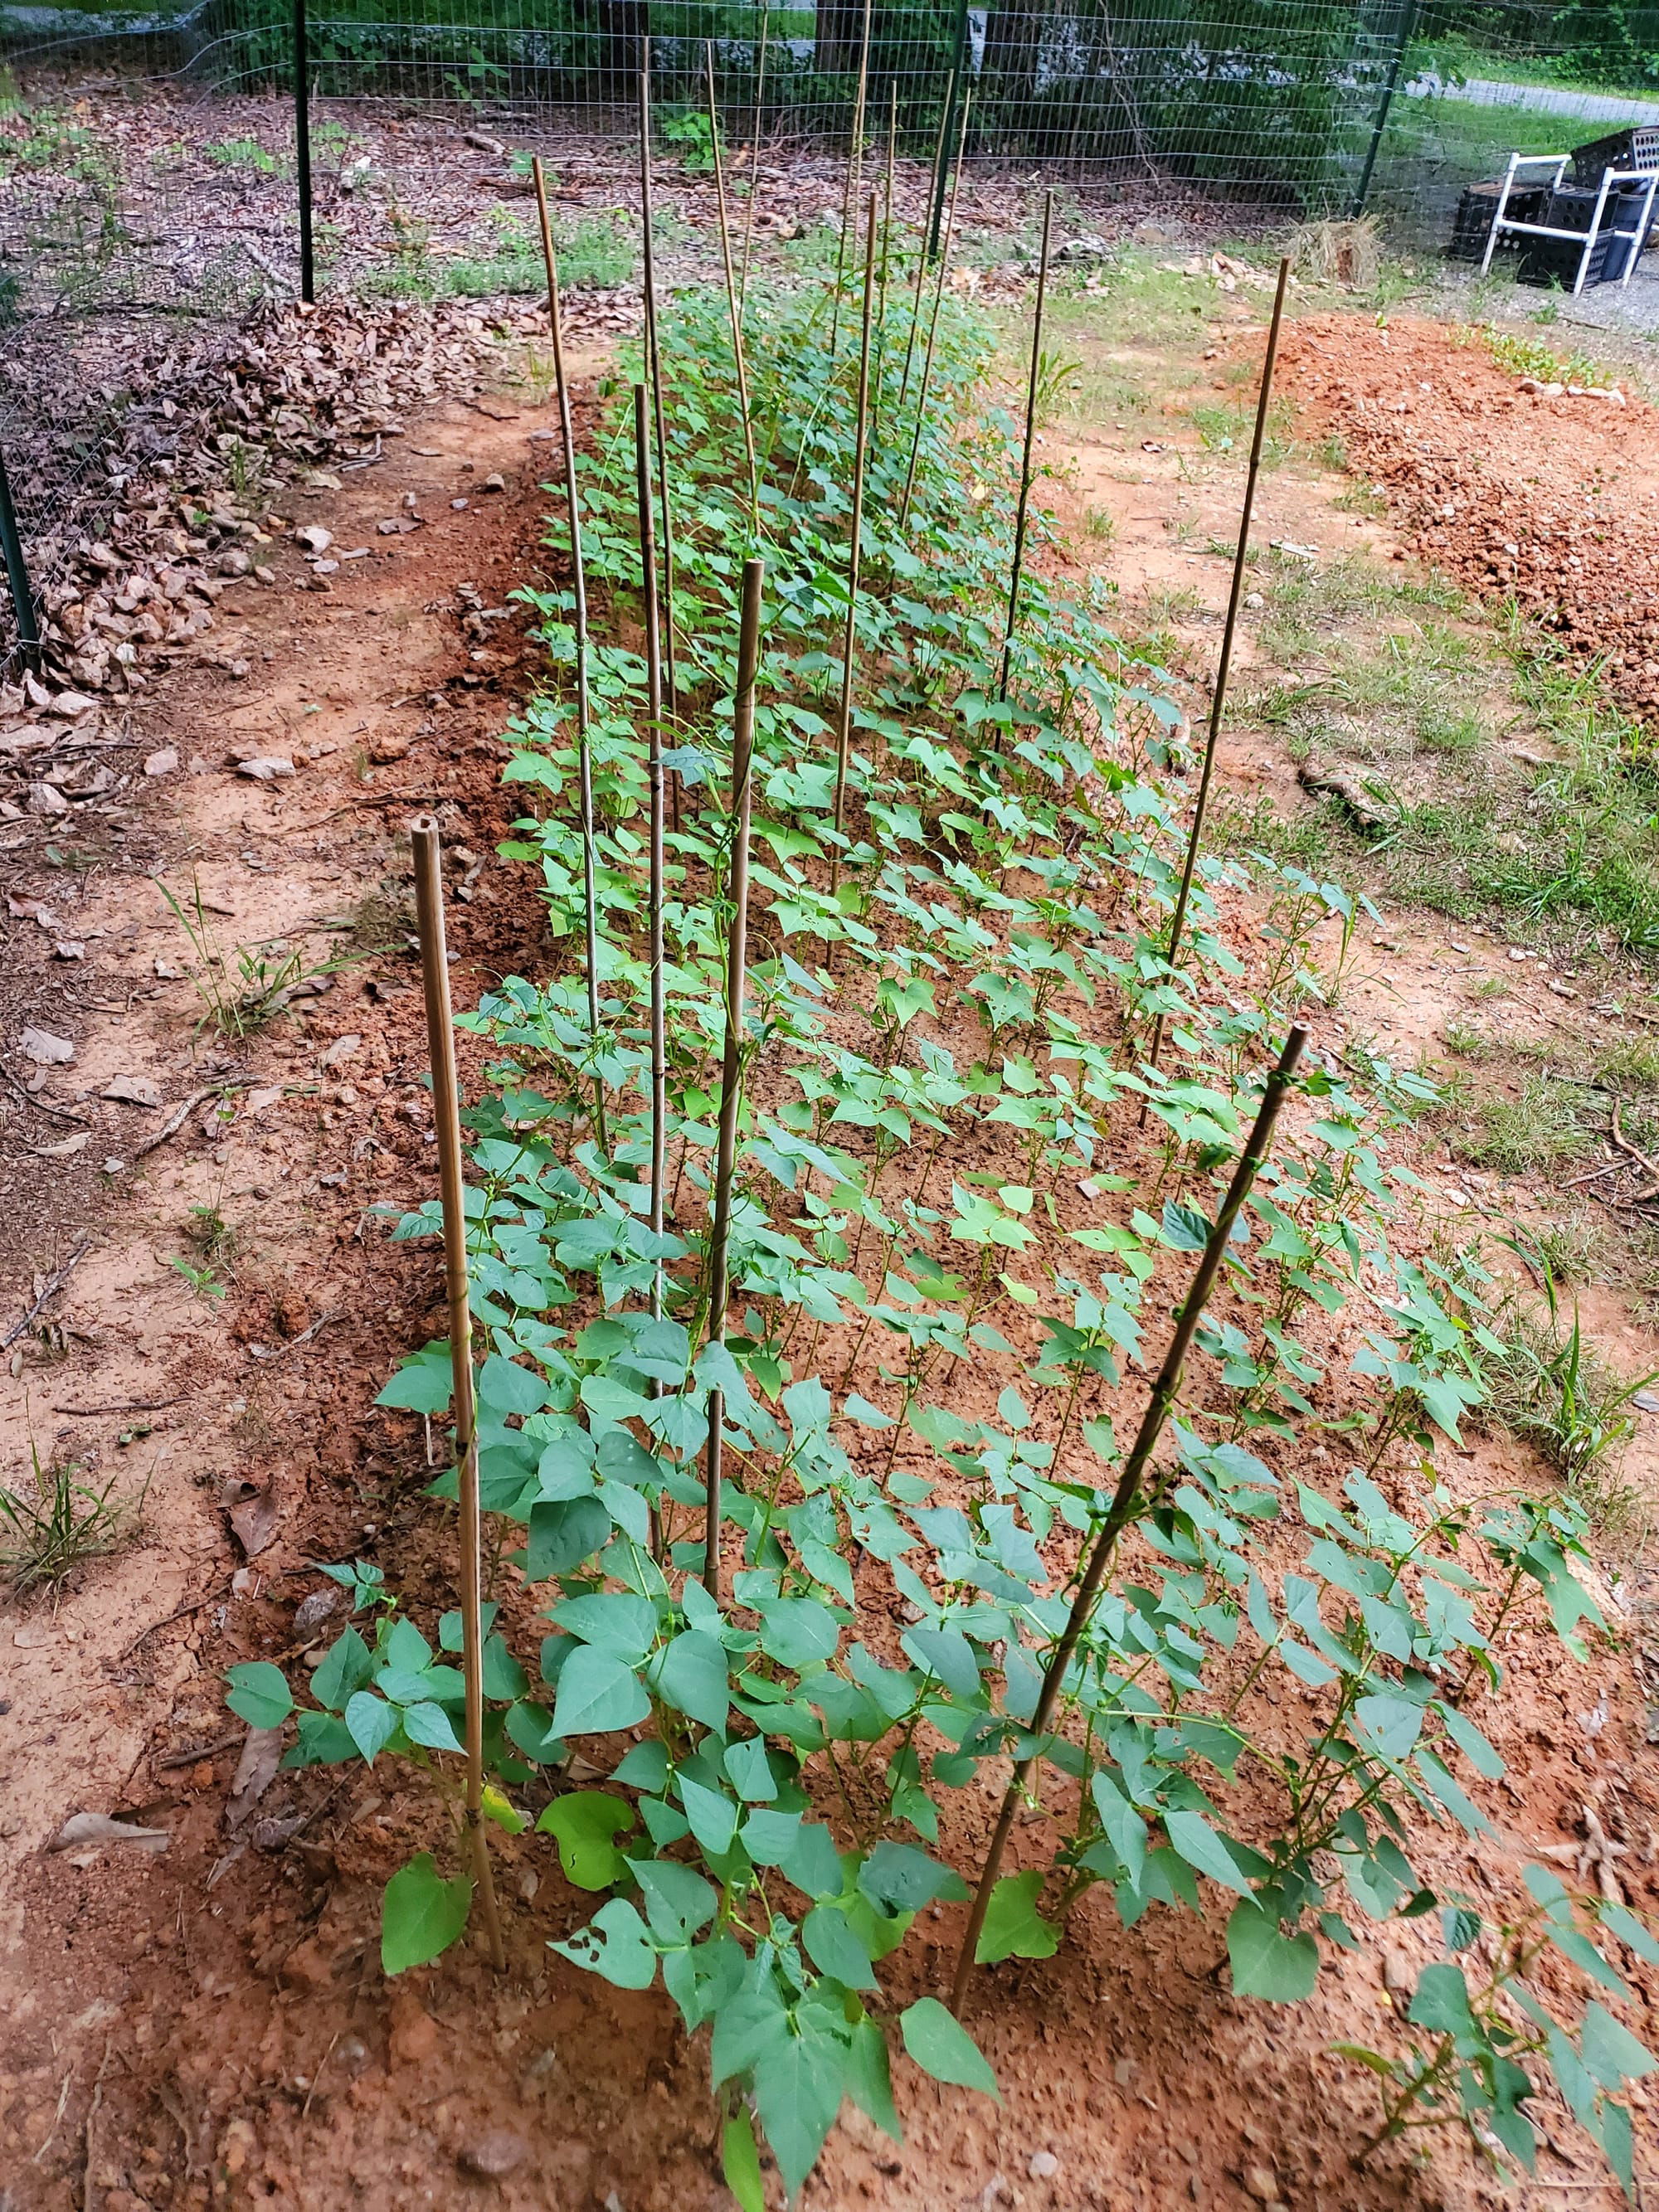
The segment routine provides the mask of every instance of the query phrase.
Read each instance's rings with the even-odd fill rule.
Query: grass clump
[[[115,1475],[99,1485],[75,1462],[63,1462],[42,1468],[38,1451],[31,1448],[32,1480],[18,1490],[0,1486],[0,1579],[12,1597],[58,1589],[85,1561],[115,1551],[131,1532],[143,1503],[130,1506],[115,1497]]]
[[[1639,1503],[1617,1474],[1624,1445],[1633,1430],[1631,1402],[1659,1370],[1632,1378],[1621,1376],[1600,1350],[1585,1338],[1576,1302],[1569,1322],[1563,1320],[1555,1282],[1542,1253],[1533,1254],[1546,1284],[1542,1305],[1511,1297],[1498,1318],[1508,1350],[1486,1370],[1489,1410],[1511,1433],[1531,1443],[1588,1507],[1604,1533],[1629,1532]]]
[[[1514,1098],[1490,1097],[1477,1103],[1475,1125],[1457,1144],[1460,1156],[1472,1164],[1508,1176],[1539,1172],[1582,1158],[1592,1141],[1579,1116],[1580,1091],[1573,1085],[1543,1074],[1524,1077]]]

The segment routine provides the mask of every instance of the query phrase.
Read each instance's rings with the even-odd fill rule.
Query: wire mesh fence
[[[723,137],[807,159],[845,152],[859,118],[878,143],[892,119],[900,155],[925,161],[971,90],[965,157],[978,168],[1070,187],[1083,216],[1115,191],[1204,192],[1234,210],[1239,227],[1374,209],[1414,242],[1449,241],[1460,194],[1518,151],[1565,150],[1620,123],[1659,122],[1659,55],[1644,46],[1640,9],[1565,7],[1547,0],[1045,0],[1006,8],[944,0],[822,0],[815,8],[727,0],[313,0],[296,44],[296,0],[200,0],[177,14],[0,4],[0,450],[9,451],[21,530],[40,568],[101,495],[102,427],[131,369],[313,278],[321,289],[418,289],[440,249],[451,291],[528,289],[536,282],[509,148],[624,178],[637,124],[637,70],[649,40],[657,159],[693,173],[709,158],[704,57],[710,57]],[[500,188],[485,230],[459,201],[457,146],[496,146]],[[596,218],[565,234],[564,250],[626,266],[614,235]],[[301,271],[301,198],[309,198],[315,271]]]

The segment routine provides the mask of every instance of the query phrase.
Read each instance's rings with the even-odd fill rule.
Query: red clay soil
[[[1659,718],[1659,413],[1639,398],[1537,386],[1498,367],[1476,335],[1412,319],[1375,329],[1352,317],[1318,317],[1296,325],[1281,354],[1285,386],[1316,419],[1343,439],[1350,466],[1381,488],[1409,549],[1482,598],[1509,599],[1584,659],[1606,655],[1606,680],[1627,710],[1646,722]]]

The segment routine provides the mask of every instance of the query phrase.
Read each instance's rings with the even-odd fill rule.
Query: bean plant
[[[1169,1428],[1040,1736],[1036,1701],[1129,1448],[1119,1403],[1155,1365],[1284,1029],[1277,998],[1309,988],[1305,962],[1283,957],[1254,999],[1225,927],[1247,873],[1205,858],[1180,972],[1163,955],[1180,866],[1186,727],[1164,684],[1112,635],[1109,592],[1029,577],[1006,690],[999,682],[1018,435],[984,393],[986,334],[963,315],[944,325],[906,528],[895,525],[914,417],[898,408],[903,287],[895,285],[867,480],[860,592],[846,591],[854,369],[818,286],[749,297],[746,341],[761,485],[758,526],[732,460],[735,377],[724,302],[691,295],[663,316],[678,695],[665,749],[679,803],[667,844],[668,1209],[652,1230],[645,877],[647,711],[629,410],[613,404],[578,469],[595,630],[588,653],[599,935],[585,944],[568,587],[526,584],[551,674],[510,732],[525,816],[502,852],[541,874],[558,972],[506,981],[465,1018],[490,1060],[467,1116],[481,1492],[501,1547],[483,1658],[489,1818],[544,1837],[592,1914],[552,1949],[623,1988],[662,1987],[708,2049],[728,2184],[747,2212],[763,2203],[763,2143],[793,2196],[848,2099],[896,2137],[893,2041],[936,2080],[994,2097],[994,2075],[965,2025],[933,1993],[896,2006],[892,1961],[920,1912],[965,1901],[977,1874],[963,1813],[1017,1765],[1060,1839],[1049,1861],[998,1880],[972,1965],[1052,1956],[1091,1891],[1128,1928],[1152,1911],[1222,1912],[1232,1990],[1271,2002],[1307,1998],[1328,1948],[1358,1949],[1364,1924],[1441,1912],[1448,1954],[1417,1984],[1405,2052],[1350,2052],[1380,2080],[1384,2138],[1457,2118],[1489,2154],[1530,2163],[1529,2099],[1549,2073],[1628,2187],[1631,2128],[1618,2092],[1653,2063],[1597,1996],[1575,2023],[1525,1978],[1546,1950],[1617,1998],[1603,1936],[1656,1956],[1639,1921],[1532,1870],[1534,1910],[1468,1977],[1478,1916],[1427,1878],[1418,1838],[1446,1829],[1486,1836],[1478,1787],[1503,1767],[1479,1720],[1517,1636],[1551,1632],[1575,1658],[1601,1623],[1580,1581],[1583,1518],[1570,1498],[1464,1495],[1436,1467],[1499,1353],[1476,1253],[1442,1267],[1396,1249],[1397,1139],[1430,1087],[1382,1061],[1306,1060],[1279,1140],[1243,1209]],[[338,1570],[358,1606],[298,1700],[269,1662],[233,1669],[232,1706],[262,1726],[295,1720],[290,1765],[403,1758],[454,1795],[463,1693],[459,1615],[420,1626],[366,1563]],[[722,1054],[732,811],[727,801],[740,567],[755,552],[768,563],[753,786],[755,854],[729,1326],[710,1337],[709,1197]],[[471,1884],[454,1851],[417,1855],[386,1887],[381,1957],[389,1974],[437,1958],[467,1927]],[[439,1421],[451,1405],[447,1345],[407,1360],[379,1401]],[[835,829],[835,696],[849,618],[860,669],[846,826]],[[710,1395],[723,1407],[718,1590],[704,1571]],[[1329,886],[1275,887],[1292,936],[1311,914],[1353,915]],[[436,1237],[435,1200],[398,1222],[399,1237]],[[1169,1046],[1157,1071],[1142,1053],[1160,1016]]]

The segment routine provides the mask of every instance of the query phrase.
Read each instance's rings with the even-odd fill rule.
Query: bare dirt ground
[[[237,1797],[241,1733],[222,1709],[222,1670],[243,1657],[296,1658],[331,1630],[314,1559],[380,1559],[420,1607],[448,1593],[444,1522],[420,1497],[430,1468],[419,1421],[371,1406],[395,1358],[439,1331],[433,1255],[389,1243],[382,1217],[430,1194],[420,1005],[410,954],[400,826],[416,808],[437,811],[453,861],[457,999],[549,964],[534,886],[492,854],[512,816],[497,735],[535,662],[520,655],[516,617],[469,634],[463,618],[535,574],[545,499],[535,482],[548,414],[512,394],[428,412],[379,468],[305,507],[345,545],[364,542],[412,489],[434,523],[312,592],[241,596],[246,678],[201,671],[160,678],[137,708],[144,744],[176,744],[182,769],[149,794],[133,843],[144,868],[38,871],[15,884],[94,953],[29,1013],[70,1030],[76,1058],[50,1094],[127,1164],[108,1195],[81,1190],[33,1261],[42,1273],[93,1239],[3,1382],[7,1480],[21,1478],[31,1443],[144,1496],[137,1540],[83,1571],[57,1605],[23,1603],[0,1619],[0,1783],[4,1788],[6,2023],[0,2030],[0,2182],[16,2212],[266,2204],[309,2212],[477,2202],[643,2212],[723,2205],[704,2063],[659,1995],[620,1993],[545,1951],[584,1911],[521,1838],[502,1842],[511,1967],[500,1982],[471,1954],[386,1984],[374,1944],[379,1884],[434,1825],[430,1797],[385,1771],[316,1770]],[[902,2149],[848,2117],[806,2194],[828,2207],[1218,2208],[1611,2207],[1616,2196],[1555,2110],[1544,2177],[1522,2197],[1499,2189],[1455,2142],[1356,2175],[1347,2160],[1375,2119],[1365,2083],[1329,2046],[1390,2033],[1389,1951],[1431,1943],[1419,1923],[1328,1963],[1312,2002],[1285,2013],[1235,2001],[1217,1977],[1219,1932],[1154,1917],[1129,1936],[1091,1899],[1057,1958],[985,1974],[973,2022],[1005,2085],[1001,2112],[900,2070]],[[1659,1901],[1659,1800],[1639,1660],[1652,1569],[1620,1559],[1602,1594],[1620,1633],[1579,1670],[1524,1645],[1489,1726],[1510,1772],[1480,1794],[1501,1844],[1475,1857],[1449,1832],[1425,1853],[1430,1869],[1499,1901],[1525,1856],[1577,1844],[1588,1802],[1626,1845],[1624,1881],[1638,1907]],[[1175,422],[1159,454],[1105,429],[1079,458],[1079,506],[1110,502],[1120,532],[1103,559],[1128,598],[1176,583],[1200,594],[1193,652],[1212,639],[1225,568],[1199,546],[1236,516],[1236,465],[1194,478]],[[1579,1034],[1544,962],[1513,963],[1501,939],[1390,909],[1344,1007],[1317,1016],[1316,1043],[1339,1052],[1352,1023],[1417,1051],[1494,974],[1515,981],[1510,1017]],[[225,948],[275,938],[351,960],[270,1028],[231,1047],[198,1030],[191,950],[147,873],[201,888],[207,922]],[[1334,471],[1269,479],[1262,534],[1390,552],[1395,532],[1339,512]],[[1425,1138],[1421,1229],[1540,1204],[1538,1194],[1482,1188]],[[1231,742],[1229,775],[1296,800],[1295,766],[1258,731]],[[1485,1438],[1449,1474],[1463,1495],[1536,1470],[1511,1442]],[[161,1832],[151,1840],[50,1849],[69,1815],[86,1810]],[[952,1954],[956,1915],[939,1910],[907,1971],[931,1986]],[[235,775],[235,756],[282,740],[301,773],[269,786]],[[1659,2105],[1637,2087],[1638,2172],[1659,2176]],[[1634,1364],[1642,1328],[1605,1300],[1592,1316]],[[193,1207],[223,1214],[234,1241],[216,1261],[192,1236]],[[1653,1418],[1631,1449],[1629,1476],[1659,1498]],[[210,1081],[225,1085],[141,1161],[137,1146]],[[155,1085],[160,1107],[103,1101],[115,1074]],[[507,490],[455,513],[447,498],[497,469]],[[1226,927],[1250,954],[1259,917],[1237,898]],[[51,933],[25,916],[32,975]],[[12,1177],[51,1177],[33,1145]],[[1237,340],[1260,344],[1247,302]],[[193,1286],[177,1258],[223,1285]]]

